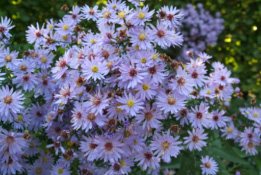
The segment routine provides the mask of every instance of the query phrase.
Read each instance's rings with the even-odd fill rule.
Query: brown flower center
[[[106,142],[105,147],[106,151],[111,151],[113,148],[113,144],[110,142]]]

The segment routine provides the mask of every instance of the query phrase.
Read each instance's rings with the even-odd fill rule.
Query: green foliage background
[[[214,15],[217,11],[221,12],[221,16],[225,21],[225,29],[220,36],[216,46],[210,46],[207,51],[208,54],[213,55],[214,59],[223,62],[231,70],[233,70],[233,76],[241,79],[240,87],[245,93],[245,97],[249,94],[253,93],[257,96],[257,100],[261,98],[261,92],[260,88],[261,84],[261,24],[261,0],[173,0],[151,0],[147,2],[151,9],[158,9],[164,5],[173,5],[179,8],[185,7],[187,3],[195,4],[202,3],[205,9],[210,11]],[[26,27],[32,24],[35,25],[38,21],[41,26],[47,20],[51,18],[56,19],[62,18],[65,13],[59,9],[62,5],[67,4],[69,8],[76,4],[81,6],[87,3],[90,6],[97,4],[102,6],[107,1],[103,0],[0,0],[0,16],[7,16],[11,18],[16,27],[10,32],[15,35],[14,41],[15,47],[25,49],[31,47],[26,44],[25,35]],[[221,145],[221,140],[224,144],[224,138],[218,138],[218,133],[207,133],[213,136],[212,141],[202,152],[207,152],[216,157],[219,162],[221,174],[231,174],[240,169],[242,174],[249,174],[254,175],[261,171],[261,163],[260,154],[251,158],[243,153],[236,147],[230,149],[234,142],[226,142],[225,145]],[[184,171],[186,173],[189,168],[191,174],[196,174],[195,169],[198,165],[191,166],[191,161],[196,158],[199,159],[202,153],[196,152],[194,153],[180,156],[170,164],[162,167],[169,168],[180,168],[179,174]],[[244,100],[232,101],[234,107],[227,113],[232,114],[236,111],[238,111],[237,106],[242,106]],[[174,59],[176,54],[177,50],[171,49],[167,51]],[[220,156],[222,160],[217,158]],[[253,161],[256,166],[253,166]]]

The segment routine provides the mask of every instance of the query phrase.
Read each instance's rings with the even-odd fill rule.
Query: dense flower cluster
[[[219,34],[224,30],[224,26],[223,25],[224,21],[221,17],[220,19],[220,14],[221,13],[217,12],[214,18],[209,11],[206,11],[201,3],[200,3],[195,7],[191,4],[187,4],[186,8],[182,9],[182,13],[184,14],[184,18],[182,21],[182,34],[184,38],[184,44],[179,57],[179,60],[186,61],[184,60],[189,61],[189,60],[186,56],[186,51],[190,50],[192,52],[195,54],[206,51],[207,46],[211,45],[215,46],[218,39]]]
[[[161,170],[161,164],[170,162],[184,152],[201,151],[208,143],[209,131],[215,131],[227,139],[233,139],[240,144],[243,150],[252,155],[257,154],[256,147],[260,141],[261,110],[257,108],[248,108],[244,114],[254,125],[242,131],[236,128],[232,118],[225,116],[225,112],[220,103],[229,101],[238,90],[231,85],[239,83],[238,79],[230,77],[231,72],[222,64],[218,62],[212,62],[211,74],[207,71],[206,67],[211,57],[205,53],[200,53],[196,59],[192,57],[190,61],[185,65],[172,59],[156,50],[159,46],[164,49],[181,45],[183,38],[180,33],[176,32],[181,24],[183,15],[179,9],[165,6],[157,11],[151,10],[145,5],[141,5],[135,0],[127,2],[111,0],[101,11],[98,6],[92,7],[86,5],[82,7],[74,6],[72,10],[59,21],[50,20],[41,27],[37,24],[29,26],[26,36],[27,42],[34,45],[33,49],[20,53],[3,43],[10,38],[9,30],[13,27],[7,18],[2,19],[0,27],[1,38],[0,60],[1,72],[0,107],[1,118],[0,133],[0,174],[6,174],[25,173],[31,175],[67,175],[72,173],[105,175],[129,174],[134,166],[139,166],[145,172],[149,174],[158,174]],[[202,174],[216,174],[218,170],[218,163],[209,155],[204,155],[201,159]],[[90,31],[80,25],[89,21],[94,21],[99,31]],[[174,174],[175,170],[163,169],[163,174]],[[151,22],[153,17],[158,18],[156,23]],[[133,3],[132,8],[128,7],[128,3]]]

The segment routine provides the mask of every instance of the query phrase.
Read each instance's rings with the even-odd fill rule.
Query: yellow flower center
[[[41,59],[41,63],[46,63],[47,62],[47,58],[46,57],[42,57]]]
[[[39,167],[35,169],[35,173],[38,174],[42,174],[42,169],[43,168]]]
[[[117,7],[117,5],[115,5],[114,4],[113,9],[116,9]]]
[[[157,54],[154,54],[152,58],[153,61],[154,59],[154,62],[157,58]]]
[[[57,174],[61,174],[65,171],[61,168],[60,169],[59,168],[57,172],[59,173]]]
[[[54,27],[53,26],[51,23],[48,27],[49,31],[50,30]]]
[[[131,108],[133,107],[135,103],[134,102],[132,99],[129,99],[127,102],[127,106]]]
[[[97,73],[98,71],[99,70],[97,66],[93,66],[91,70],[93,71],[91,72]]]
[[[62,29],[66,31],[67,30],[69,29],[69,26],[67,25],[63,25]]]
[[[43,157],[42,160],[43,162],[47,162],[48,161],[47,157]]]
[[[149,87],[147,84],[143,84],[143,90],[146,91],[150,88]]]
[[[124,19],[126,17],[126,13],[121,11],[121,12],[118,13],[118,15],[120,19]]]
[[[108,19],[109,17],[110,19],[110,14],[111,16],[110,12],[105,12],[104,14],[104,18]]]
[[[96,43],[95,39],[92,39],[90,40],[91,44],[95,44]]]
[[[21,115],[18,115],[16,120],[17,122],[21,122],[23,119]]]
[[[169,148],[170,144],[168,141],[164,141],[162,144],[162,147],[164,150]]]
[[[232,128],[228,128],[227,131],[228,133],[232,133],[233,129]]]
[[[125,162],[122,160],[121,159],[120,164],[123,166],[125,166]]]
[[[6,62],[11,62],[12,61],[12,57],[10,56],[6,56],[5,59]]]
[[[134,140],[133,142],[136,147],[137,144],[137,140]]]
[[[144,34],[140,34],[139,36],[139,40],[142,41],[144,41],[146,39],[146,35]]]
[[[121,112],[122,110],[122,109],[118,107],[123,106],[121,104],[117,104],[116,106],[116,110],[117,112]]]
[[[254,118],[257,118],[259,116],[258,113],[255,112],[253,115]]]
[[[144,19],[145,17],[145,13],[141,12],[138,14],[138,18],[140,19]]]
[[[146,63],[147,62],[146,58],[142,58],[141,61],[141,63]]]
[[[67,35],[63,35],[62,38],[65,42],[68,38],[68,36]]]
[[[207,95],[211,94],[211,91],[209,90],[207,90],[206,93],[207,94],[209,94]]]

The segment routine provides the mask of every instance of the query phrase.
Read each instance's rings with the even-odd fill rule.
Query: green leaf
[[[245,161],[245,160],[240,158],[232,149],[228,148],[221,149],[214,147],[213,149],[215,153],[224,159],[228,160],[232,162],[237,163],[244,165],[246,165],[250,166],[249,162]]]

